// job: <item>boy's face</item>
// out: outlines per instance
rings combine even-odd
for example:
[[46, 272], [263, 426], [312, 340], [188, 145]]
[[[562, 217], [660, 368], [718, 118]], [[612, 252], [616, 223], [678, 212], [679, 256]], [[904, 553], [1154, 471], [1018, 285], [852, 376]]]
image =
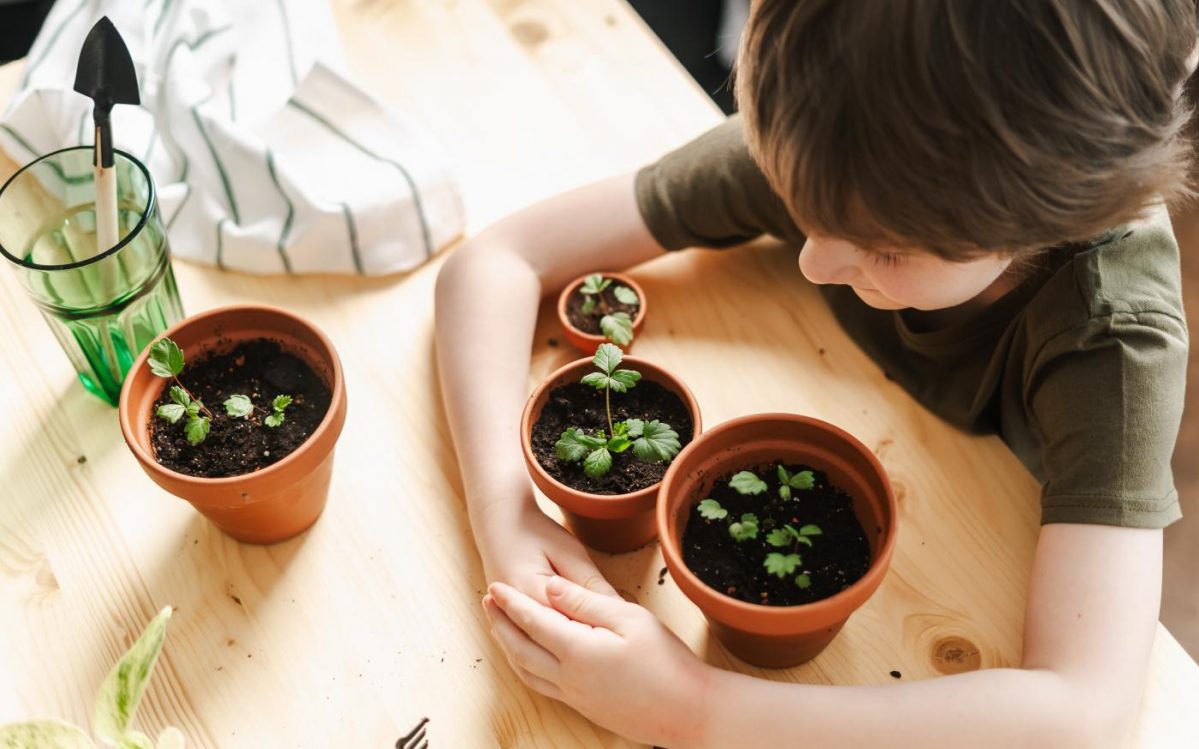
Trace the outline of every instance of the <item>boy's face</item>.
[[1011, 257], [991, 254], [966, 262], [950, 262], [930, 252], [912, 248], [893, 248], [882, 251], [864, 251], [847, 241], [827, 236], [809, 235], [799, 257], [799, 267], [806, 278], [815, 284], [841, 284], [850, 286], [866, 304], [879, 309], [901, 309], [936, 310], [958, 306], [979, 296], [1001, 276], [1011, 263]]

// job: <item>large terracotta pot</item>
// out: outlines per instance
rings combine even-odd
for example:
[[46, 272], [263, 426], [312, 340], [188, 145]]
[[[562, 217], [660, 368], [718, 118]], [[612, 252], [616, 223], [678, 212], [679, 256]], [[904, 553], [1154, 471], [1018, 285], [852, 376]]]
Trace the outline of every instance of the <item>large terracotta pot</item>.
[[[714, 634], [731, 653], [747, 663], [767, 667], [789, 667], [811, 660], [829, 644], [854, 611], [863, 605], [879, 586], [889, 566], [896, 537], [898, 506], [886, 473], [873, 453], [852, 435], [825, 421], [793, 414], [775, 413], [741, 417], [714, 427], [684, 449], [670, 465], [661, 485], [657, 519], [662, 551], [668, 571], [684, 594], [703, 611]], [[788, 607], [753, 604], [726, 595], [707, 586], [683, 563], [682, 538], [692, 507], [709, 494], [715, 481], [726, 475], [761, 463], [801, 463], [827, 472], [830, 481], [845, 490], [853, 500], [854, 509], [870, 544], [873, 559], [864, 577], [834, 596], [808, 604]]]
[[[594, 495], [568, 487], [550, 476], [537, 460], [532, 450], [531, 435], [533, 426], [538, 420], [552, 390], [557, 387], [580, 380], [585, 373], [595, 370], [592, 358], [585, 358], [569, 363], [553, 373], [535, 389], [526, 404], [521, 421], [522, 448], [528, 470], [534, 483], [549, 499], [562, 508], [567, 526], [584, 544], [594, 549], [611, 553], [621, 553], [634, 550], [652, 541], [657, 533], [655, 510], [660, 482], [634, 492], [618, 495]], [[688, 387], [670, 372], [646, 360], [635, 357], [624, 357], [620, 367], [636, 370], [642, 374], [642, 381], [654, 382], [673, 392], [686, 404], [693, 422], [692, 441], [701, 433], [701, 417], [698, 405]]]
[[[567, 314], [567, 305], [571, 297], [591, 274], [589, 273], [578, 277], [565, 286], [558, 299], [557, 312], [564, 336], [571, 344], [584, 353], [592, 356], [600, 344], [609, 340], [601, 334], [591, 334], [578, 329], [571, 323]], [[602, 277], [612, 279], [614, 284], [627, 286], [636, 293], [640, 301], [637, 312], [632, 321], [634, 339], [621, 348], [627, 353], [632, 348], [640, 334], [645, 322], [647, 307], [647, 298], [641, 286], [629, 276], [620, 273], [603, 272]]]
[[265, 338], [280, 342], [284, 349], [304, 360], [331, 388], [332, 398], [328, 412], [313, 434], [296, 450], [278, 462], [253, 473], [225, 478], [200, 478], [174, 471], [156, 462], [150, 439], [153, 405], [169, 382], [152, 374], [147, 365], [149, 346], [137, 359], [124, 382], [119, 403], [119, 419], [123, 437], [146, 474], [163, 489], [187, 501], [228, 535], [250, 543], [275, 543], [296, 535], [313, 525], [325, 507], [334, 459], [334, 449], [346, 419], [346, 392], [340, 360], [330, 340], [312, 324], [284, 310], [268, 306], [238, 305], [213, 310], [185, 319], [162, 334], [178, 343], [189, 362], [210, 351], [225, 352], [245, 340]]

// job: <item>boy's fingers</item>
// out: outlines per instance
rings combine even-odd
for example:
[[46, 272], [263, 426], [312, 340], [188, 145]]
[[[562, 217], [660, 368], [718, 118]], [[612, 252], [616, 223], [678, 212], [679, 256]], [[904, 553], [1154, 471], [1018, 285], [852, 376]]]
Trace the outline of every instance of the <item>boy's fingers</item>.
[[531, 640], [555, 655], [565, 652], [571, 644], [592, 633], [590, 628], [570, 620], [554, 609], [540, 604], [517, 590], [502, 583], [494, 583], [490, 588], [491, 595], [507, 618]]
[[552, 606], [560, 612], [574, 621], [619, 632], [625, 606], [630, 605], [618, 596], [613, 597], [599, 594], [582, 587], [560, 576], [555, 576], [547, 582], [547, 594]]
[[535, 691], [543, 695], [560, 701], [563, 700], [563, 694], [559, 687], [547, 680], [537, 676], [523, 669], [517, 669], [517, 676], [528, 686]]
[[560, 665], [556, 658], [544, 648], [534, 642], [511, 621], [488, 595], [483, 604], [491, 625], [493, 635], [505, 651], [515, 670], [522, 671], [547, 680], [555, 680], [559, 677]]
[[552, 559], [553, 566], [559, 575], [589, 590], [608, 596], [619, 597], [619, 595], [613, 587], [587, 558], [579, 558], [569, 554], [565, 554], [561, 557]]

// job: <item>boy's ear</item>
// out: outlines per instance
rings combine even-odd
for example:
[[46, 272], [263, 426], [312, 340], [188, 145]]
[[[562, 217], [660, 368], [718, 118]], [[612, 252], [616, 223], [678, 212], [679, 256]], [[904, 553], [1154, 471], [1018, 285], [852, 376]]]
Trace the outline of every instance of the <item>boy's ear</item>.
[[1187, 69], [1189, 74], [1193, 74], [1199, 64], [1199, 43], [1197, 43], [1188, 57], [1186, 63]]

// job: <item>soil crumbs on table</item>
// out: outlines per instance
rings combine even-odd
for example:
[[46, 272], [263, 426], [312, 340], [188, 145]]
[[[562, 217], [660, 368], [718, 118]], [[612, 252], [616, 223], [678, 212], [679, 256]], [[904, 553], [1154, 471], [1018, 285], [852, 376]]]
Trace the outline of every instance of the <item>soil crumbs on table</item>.
[[602, 301], [590, 315], [583, 314], [582, 309], [587, 300], [586, 296], [576, 290], [568, 299], [566, 308], [567, 318], [574, 327], [583, 332], [594, 335], [603, 335], [599, 322], [605, 314], [612, 314], [618, 312], [626, 312], [630, 318], [635, 320], [641, 303], [632, 305], [622, 304], [615, 296], [615, 288], [621, 284], [617, 279], [609, 279], [613, 282], [599, 294]]
[[[734, 598], [761, 605], [788, 606], [809, 603], [835, 595], [861, 578], [869, 568], [872, 556], [867, 538], [853, 510], [852, 499], [843, 490], [829, 482], [825, 473], [802, 465], [784, 465], [791, 474], [810, 469], [815, 479], [811, 489], [793, 489], [789, 501], [779, 497], [778, 464], [747, 467], [767, 484], [767, 490], [757, 495], [742, 495], [728, 485], [736, 470], [717, 479], [708, 497], [717, 500], [729, 515], [721, 520], [707, 520], [693, 506], [682, 541], [684, 563], [708, 586]], [[810, 536], [811, 547], [799, 544], [778, 549], [766, 542], [770, 531], [788, 524], [797, 529], [809, 524], [820, 526], [821, 535]], [[781, 578], [764, 568], [765, 557], [770, 553], [798, 553], [803, 561], [794, 572]], [[730, 534], [728, 525], [741, 519], [743, 513], [757, 514], [760, 526], [756, 537], [738, 543]], [[794, 580], [800, 572], [809, 576], [810, 587], [801, 589]]]
[[[217, 478], [247, 474], [276, 463], [302, 445], [321, 423], [331, 403], [331, 389], [303, 360], [283, 350], [277, 341], [259, 339], [240, 343], [227, 353], [205, 356], [188, 365], [179, 377], [184, 386], [212, 412], [210, 431], [206, 439], [195, 447], [187, 442], [182, 419], [173, 425], [151, 413], [151, 438], [156, 458], [163, 466], [184, 474], [207, 478]], [[225, 412], [224, 401], [234, 394], [241, 394], [250, 398], [256, 409], [247, 417], [231, 417]], [[267, 427], [262, 420], [272, 412], [272, 403], [277, 395], [289, 395], [294, 400], [285, 410], [283, 423], [277, 427]], [[167, 382], [153, 409], [170, 402], [169, 393], [172, 382]]]
[[[648, 487], [660, 481], [669, 463], [646, 462], [635, 457], [632, 448], [613, 454], [612, 468], [602, 476], [593, 479], [584, 472], [583, 461], [567, 462], [559, 459], [555, 452], [555, 444], [569, 427], [582, 428], [589, 436], [608, 431], [604, 392], [578, 382], [552, 389], [538, 420], [532, 428], [532, 449], [537, 460], [549, 475], [559, 482], [577, 490], [596, 495], [614, 495], [632, 492]], [[647, 422], [656, 419], [670, 426], [679, 436], [683, 448], [692, 440], [693, 422], [689, 411], [683, 401], [671, 391], [654, 382], [642, 380], [625, 393], [611, 393], [612, 422], [636, 418]]]

